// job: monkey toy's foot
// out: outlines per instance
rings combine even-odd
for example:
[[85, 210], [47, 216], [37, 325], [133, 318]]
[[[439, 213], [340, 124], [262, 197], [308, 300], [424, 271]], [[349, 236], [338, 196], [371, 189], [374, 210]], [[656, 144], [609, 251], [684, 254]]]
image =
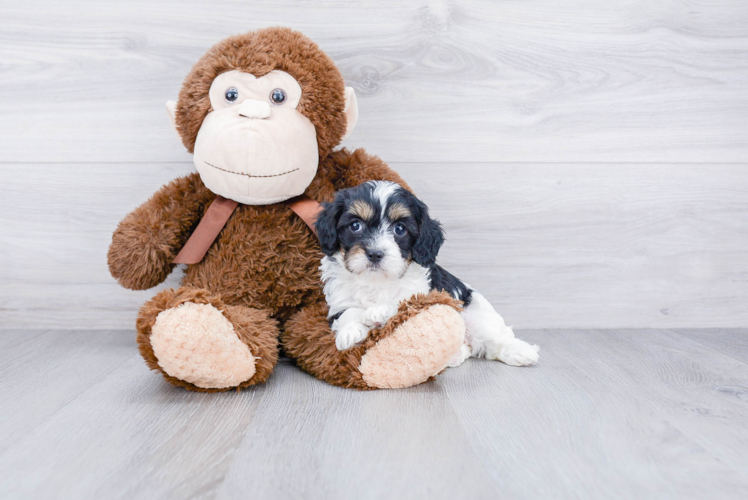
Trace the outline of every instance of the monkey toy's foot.
[[331, 332], [327, 319], [327, 305], [320, 304], [304, 309], [289, 320], [281, 337], [285, 352], [295, 358], [300, 367], [320, 379], [339, 386], [361, 389], [398, 388], [410, 387], [427, 381], [445, 369], [464, 341], [465, 325], [458, 311], [459, 303], [443, 292], [433, 292], [426, 296], [418, 296], [402, 303], [396, 315], [381, 329], [372, 331], [362, 345], [341, 351], [336, 348], [335, 335]]
[[264, 311], [246, 307], [225, 305], [219, 297], [204, 290], [185, 287], [178, 290], [164, 290], [143, 306], [138, 317], [138, 343], [141, 354], [152, 369], [160, 371], [170, 383], [197, 391], [217, 391], [246, 387], [266, 380], [277, 362], [278, 350], [277, 342], [278, 330], [276, 322]]

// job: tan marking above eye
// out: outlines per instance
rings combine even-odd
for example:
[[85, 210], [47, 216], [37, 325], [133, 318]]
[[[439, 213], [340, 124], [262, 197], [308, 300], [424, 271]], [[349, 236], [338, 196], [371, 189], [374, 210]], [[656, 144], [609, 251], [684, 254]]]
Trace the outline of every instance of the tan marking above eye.
[[364, 220], [368, 220], [374, 217], [374, 210], [372, 206], [368, 203], [362, 200], [356, 200], [352, 202], [352, 203], [348, 212]]
[[411, 217], [412, 215], [409, 209], [403, 205], [399, 203], [395, 203], [389, 208], [388, 212], [388, 216], [390, 220], [394, 221], [402, 218]]

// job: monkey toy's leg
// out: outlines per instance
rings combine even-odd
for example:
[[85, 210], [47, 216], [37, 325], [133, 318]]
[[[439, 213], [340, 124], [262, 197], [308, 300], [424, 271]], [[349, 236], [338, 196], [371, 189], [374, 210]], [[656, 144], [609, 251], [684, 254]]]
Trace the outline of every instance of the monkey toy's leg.
[[183, 287], [176, 290], [165, 290], [156, 295], [141, 308], [137, 321], [137, 340], [140, 352], [150, 368], [159, 371], [172, 384], [196, 391], [220, 391], [245, 387], [266, 381], [278, 360], [278, 324], [267, 311], [241, 306], [226, 305], [219, 296], [198, 288]]
[[287, 321], [281, 337], [281, 342], [286, 353], [295, 359], [301, 368], [318, 378], [334, 385], [356, 389], [403, 388], [419, 384], [428, 380], [444, 370], [464, 341], [465, 325], [458, 311], [459, 303], [443, 292], [432, 292], [428, 295], [415, 297], [401, 304], [397, 314], [381, 329], [371, 331], [368, 338], [361, 345], [342, 351], [336, 349], [335, 336], [330, 329], [327, 317], [328, 309], [324, 301], [304, 308]]

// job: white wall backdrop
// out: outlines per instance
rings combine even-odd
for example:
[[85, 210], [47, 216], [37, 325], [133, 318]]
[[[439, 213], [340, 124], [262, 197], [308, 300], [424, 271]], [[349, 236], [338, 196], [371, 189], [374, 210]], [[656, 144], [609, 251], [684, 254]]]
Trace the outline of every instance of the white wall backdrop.
[[[587, 0], [364, 1], [92, 1], [3, 1], [0, 6], [0, 325], [7, 328], [133, 328], [137, 308], [156, 291], [134, 292], [121, 289], [107, 273], [106, 250], [116, 222], [170, 178], [192, 171], [191, 159], [168, 126], [163, 102], [176, 97], [182, 79], [205, 49], [225, 36], [275, 24], [302, 30], [331, 55], [359, 96], [360, 122], [346, 146], [363, 147], [387, 161], [406, 178], [446, 226], [448, 237], [440, 262], [484, 292], [516, 328], [559, 328], [748, 326], [748, 3], [744, 0], [620, 0], [607, 2]], [[163, 286], [176, 286], [177, 275]]]

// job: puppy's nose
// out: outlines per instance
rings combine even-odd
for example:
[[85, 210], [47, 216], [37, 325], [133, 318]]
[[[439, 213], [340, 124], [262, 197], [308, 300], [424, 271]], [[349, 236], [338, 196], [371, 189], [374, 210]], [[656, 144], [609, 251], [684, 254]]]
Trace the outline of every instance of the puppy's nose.
[[270, 117], [270, 107], [269, 103], [252, 99], [245, 99], [239, 106], [239, 114], [245, 117], [250, 118], [262, 119]]
[[370, 262], [374, 263], [375, 264], [379, 262], [383, 259], [384, 255], [384, 251], [376, 249], [367, 249], [366, 251], [366, 255]]

